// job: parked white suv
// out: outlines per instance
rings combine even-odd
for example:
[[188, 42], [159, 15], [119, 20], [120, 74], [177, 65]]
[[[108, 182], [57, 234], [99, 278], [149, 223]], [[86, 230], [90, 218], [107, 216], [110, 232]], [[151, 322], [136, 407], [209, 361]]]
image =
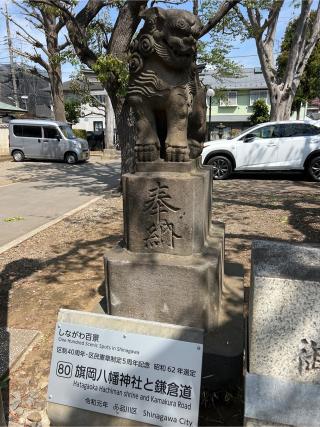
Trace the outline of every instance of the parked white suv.
[[205, 142], [202, 154], [202, 163], [208, 165], [212, 165], [214, 179], [225, 179], [229, 177], [233, 171], [264, 170], [306, 170], [314, 181], [320, 181], [320, 126], [314, 122], [300, 121], [281, 121], [279, 122], [269, 122], [257, 125], [246, 130], [236, 137], [228, 140], [218, 140]]

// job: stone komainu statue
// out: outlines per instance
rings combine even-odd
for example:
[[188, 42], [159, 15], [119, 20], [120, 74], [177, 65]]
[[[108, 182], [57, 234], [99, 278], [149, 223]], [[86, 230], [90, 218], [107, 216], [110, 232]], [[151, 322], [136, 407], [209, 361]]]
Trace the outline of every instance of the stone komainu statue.
[[154, 161], [160, 158], [170, 161], [182, 162], [200, 156], [205, 135], [206, 117], [205, 89], [200, 82], [195, 60], [197, 39], [202, 27], [200, 20], [190, 12], [173, 9], [167, 10], [155, 7], [143, 11], [141, 16], [145, 21], [144, 25], [136, 39], [132, 42], [131, 49], [132, 54], [129, 62], [130, 76], [128, 95], [130, 103], [136, 115], [137, 123], [137, 137], [135, 149], [138, 161]]

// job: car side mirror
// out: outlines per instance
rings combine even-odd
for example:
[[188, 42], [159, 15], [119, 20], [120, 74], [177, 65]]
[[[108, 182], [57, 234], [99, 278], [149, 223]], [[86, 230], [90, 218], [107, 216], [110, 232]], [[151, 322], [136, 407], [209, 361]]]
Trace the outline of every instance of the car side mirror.
[[56, 135], [56, 138], [59, 142], [61, 139], [60, 135]]
[[252, 142], [255, 138], [256, 136], [253, 134], [248, 134], [243, 138], [243, 142], [246, 143]]

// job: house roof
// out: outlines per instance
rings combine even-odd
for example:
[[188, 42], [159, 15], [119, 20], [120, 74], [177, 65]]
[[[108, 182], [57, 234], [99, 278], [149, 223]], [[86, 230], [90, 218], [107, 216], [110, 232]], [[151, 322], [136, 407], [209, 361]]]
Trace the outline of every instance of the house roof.
[[3, 112], [26, 112], [27, 110], [19, 108], [13, 105], [8, 104], [3, 102], [0, 102], [0, 111]]
[[214, 89], [235, 89], [233, 90], [242, 89], [267, 89], [267, 86], [264, 77], [262, 73], [261, 68], [255, 67], [257, 68], [245, 68], [241, 70], [241, 75], [238, 77], [222, 77], [218, 79], [213, 76], [211, 70], [207, 69], [202, 72], [200, 76], [204, 85], [210, 87]]
[[[24, 108], [24, 103], [21, 99], [21, 96], [28, 96], [28, 100], [26, 102], [28, 108], [28, 112], [39, 117], [50, 117], [52, 113], [50, 108], [51, 102], [51, 94], [43, 91], [43, 88], [48, 85], [46, 73], [34, 67], [30, 67], [20, 64], [16, 64], [17, 95], [21, 106]], [[14, 94], [11, 70], [10, 64], [0, 64], [0, 101], [10, 106], [10, 112], [20, 112], [12, 108], [12, 101]], [[8, 110], [1, 110], [2, 112]], [[21, 112], [26, 110], [22, 109]]]

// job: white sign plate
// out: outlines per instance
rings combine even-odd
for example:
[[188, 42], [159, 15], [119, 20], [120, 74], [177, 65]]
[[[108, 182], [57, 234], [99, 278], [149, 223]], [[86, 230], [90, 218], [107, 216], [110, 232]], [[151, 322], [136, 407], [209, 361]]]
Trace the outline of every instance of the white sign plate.
[[200, 344], [132, 333], [125, 333], [118, 331], [60, 322], [56, 327], [48, 391], [48, 401], [60, 404], [161, 426], [197, 426], [198, 416], [203, 346]]

